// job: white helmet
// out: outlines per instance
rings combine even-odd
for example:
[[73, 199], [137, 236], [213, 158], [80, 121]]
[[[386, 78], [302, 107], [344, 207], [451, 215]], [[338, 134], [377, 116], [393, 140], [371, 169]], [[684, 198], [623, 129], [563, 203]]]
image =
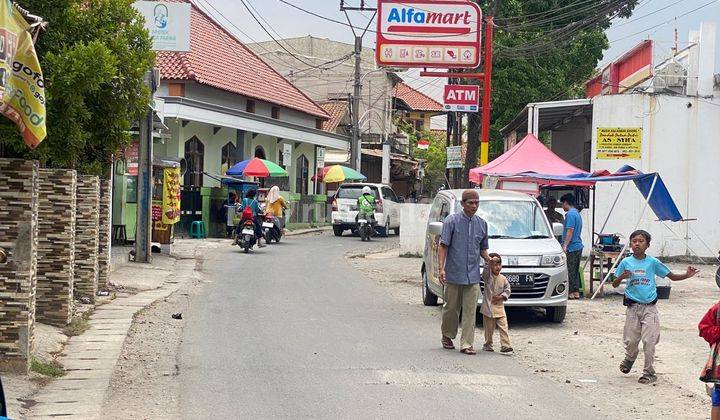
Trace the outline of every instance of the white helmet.
[[362, 188], [362, 193], [363, 195], [367, 194], [372, 195], [372, 191], [370, 187], [368, 186], [366, 186]]

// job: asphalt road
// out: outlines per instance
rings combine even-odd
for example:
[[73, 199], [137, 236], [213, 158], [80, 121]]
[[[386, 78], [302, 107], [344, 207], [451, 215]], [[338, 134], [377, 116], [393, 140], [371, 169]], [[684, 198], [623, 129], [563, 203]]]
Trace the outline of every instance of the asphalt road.
[[580, 401], [557, 384], [537, 377], [510, 357], [482, 352], [473, 357], [440, 348], [438, 318], [432, 315], [438, 309], [422, 307], [418, 290], [418, 305], [400, 304], [378, 283], [363, 277], [346, 263], [344, 253], [369, 247], [357, 238], [347, 236], [342, 238], [325, 235], [287, 238], [285, 242], [243, 255], [237, 247], [221, 247], [203, 265], [210, 282], [185, 315], [187, 322], [179, 355], [180, 407], [185, 418], [390, 418], [589, 419], [603, 417], [586, 401]]

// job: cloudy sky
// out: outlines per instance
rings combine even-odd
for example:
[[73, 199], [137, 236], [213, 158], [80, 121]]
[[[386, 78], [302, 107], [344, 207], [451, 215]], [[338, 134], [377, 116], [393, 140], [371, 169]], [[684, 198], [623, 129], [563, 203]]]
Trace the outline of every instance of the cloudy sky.
[[[699, 28], [701, 21], [720, 22], [720, 1], [700, 0], [642, 0], [631, 18], [616, 20], [607, 32], [611, 44], [599, 66], [611, 61], [643, 39], [651, 38], [656, 41], [655, 54], [657, 60], [668, 56], [674, 43], [674, 29], [678, 29], [680, 49], [687, 45], [688, 33], [691, 29]], [[253, 12], [276, 38], [310, 35], [352, 43], [353, 37], [350, 27], [318, 18], [285, 4], [279, 0], [243, 0], [250, 6], [254, 8]], [[264, 41], [270, 38], [245, 8], [240, 0], [192, 0], [244, 42]], [[287, 0], [287, 2], [323, 16], [344, 22], [346, 17], [339, 10], [339, 0]], [[410, 71], [404, 76], [408, 82], [431, 96], [438, 98], [442, 88], [442, 80], [419, 79], [416, 71]], [[372, 13], [350, 12], [354, 25], [365, 25], [372, 18]], [[371, 32], [365, 39], [365, 45], [374, 46], [374, 36]], [[357, 6], [361, 0], [345, 0], [346, 5]], [[376, 0], [368, 0], [366, 4], [374, 6]], [[720, 68], [720, 55], [716, 67]]]

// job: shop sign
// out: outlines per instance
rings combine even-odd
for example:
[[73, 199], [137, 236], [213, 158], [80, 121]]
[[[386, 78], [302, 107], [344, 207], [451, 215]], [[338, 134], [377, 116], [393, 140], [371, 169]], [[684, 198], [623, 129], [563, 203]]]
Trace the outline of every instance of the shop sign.
[[462, 151], [462, 146], [451, 146], [447, 148], [447, 161], [446, 168], [450, 169], [463, 168]]
[[287, 166], [291, 166], [292, 162], [292, 154], [293, 146], [292, 144], [284, 143], [283, 146], [283, 165], [287, 167]]
[[477, 4], [463, 0], [378, 0], [378, 8], [376, 50], [376, 59], [379, 66], [418, 68], [476, 68], [480, 62], [481, 30], [482, 12]]
[[596, 151], [596, 159], [601, 160], [632, 160], [641, 158], [642, 136], [642, 128], [607, 128], [601, 127], [597, 128]]
[[151, 37], [153, 43], [152, 48], [156, 51], [173, 51], [186, 52], [190, 51], [190, 27], [191, 3], [160, 2], [150, 1], [137, 1], [133, 5], [136, 10], [138, 10], [145, 20], [144, 25]]
[[321, 147], [317, 148], [316, 168], [323, 168], [325, 165], [325, 148]]
[[479, 108], [478, 106], [480, 91], [478, 85], [446, 85], [444, 90], [443, 103], [444, 111], [465, 112], [477, 112]]

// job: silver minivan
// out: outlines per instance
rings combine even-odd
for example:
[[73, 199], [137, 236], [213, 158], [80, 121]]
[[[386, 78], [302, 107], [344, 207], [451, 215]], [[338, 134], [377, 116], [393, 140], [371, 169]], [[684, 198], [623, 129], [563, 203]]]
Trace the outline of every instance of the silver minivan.
[[[562, 234], [563, 226], [557, 223], [551, 226], [538, 201], [532, 196], [517, 192], [482, 189], [478, 191], [480, 199], [477, 214], [488, 223], [489, 251], [501, 254], [503, 261], [503, 273], [511, 284], [512, 293], [505, 305], [509, 307], [544, 307], [549, 321], [560, 323], [565, 318], [568, 295], [568, 277], [565, 255], [560, 244], [554, 237]], [[435, 306], [444, 293], [444, 287], [439, 281], [438, 254], [439, 241], [444, 219], [451, 214], [462, 212], [461, 201], [462, 190], [445, 190], [438, 193], [432, 205], [427, 226], [422, 274], [423, 303], [428, 306]], [[482, 304], [482, 293], [477, 304]]]

